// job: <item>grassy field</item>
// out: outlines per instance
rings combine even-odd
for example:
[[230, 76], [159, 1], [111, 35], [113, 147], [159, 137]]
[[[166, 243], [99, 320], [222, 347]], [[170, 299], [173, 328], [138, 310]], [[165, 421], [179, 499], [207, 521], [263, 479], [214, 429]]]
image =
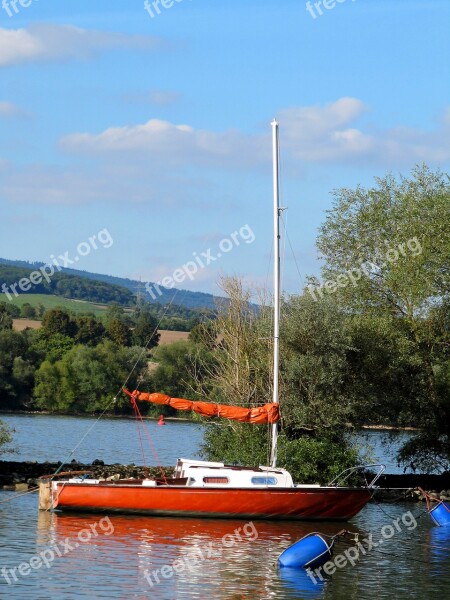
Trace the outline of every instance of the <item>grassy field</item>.
[[12, 300], [9, 300], [5, 294], [0, 294], [0, 302], [3, 301], [7, 303], [11, 302], [13, 304], [20, 307], [27, 302], [32, 306], [37, 308], [41, 304], [48, 310], [57, 307], [63, 307], [71, 311], [78, 313], [84, 313], [88, 312], [93, 313], [97, 316], [100, 316], [105, 313], [107, 308], [106, 305], [95, 304], [90, 302], [67, 299], [59, 296], [40, 294], [20, 294], [18, 297], [12, 296]]

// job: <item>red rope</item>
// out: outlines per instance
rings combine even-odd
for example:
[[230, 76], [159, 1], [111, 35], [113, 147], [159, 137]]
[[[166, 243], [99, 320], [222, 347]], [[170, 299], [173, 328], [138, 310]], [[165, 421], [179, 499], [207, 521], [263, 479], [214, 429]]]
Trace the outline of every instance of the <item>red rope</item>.
[[[167, 479], [165, 475], [164, 471], [162, 467], [157, 453], [146, 425], [143, 418], [141, 414], [134, 395], [125, 389], [123, 391], [130, 396], [133, 408], [134, 408], [138, 424], [139, 435], [141, 443], [141, 448], [144, 456], [143, 448], [139, 426], [139, 421], [145, 433], [146, 433], [149, 444], [154, 457], [159, 468], [163, 479], [167, 485]], [[146, 470], [145, 463], [145, 456], [144, 459], [144, 467]]]
[[136, 422], [138, 433], [141, 450], [143, 462], [145, 477], [148, 477], [149, 471], [148, 473], [148, 469], [146, 465], [146, 461], [141, 432], [139, 419], [138, 414], [139, 416], [138, 408], [134, 398], [132, 398], [131, 401], [135, 412]]

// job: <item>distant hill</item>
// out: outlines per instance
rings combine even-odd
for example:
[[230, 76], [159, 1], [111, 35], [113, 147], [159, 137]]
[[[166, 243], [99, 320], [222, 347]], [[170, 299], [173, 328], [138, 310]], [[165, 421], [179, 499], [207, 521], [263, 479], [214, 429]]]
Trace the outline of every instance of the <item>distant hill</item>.
[[[35, 263], [24, 266], [0, 263], [0, 290], [12, 298], [18, 295], [37, 294], [54, 295], [72, 299], [105, 304], [116, 303], [125, 306], [133, 305], [135, 301], [133, 294], [125, 287], [87, 278], [64, 272], [39, 271], [44, 265], [40, 263]], [[32, 273], [32, 277], [33, 281], [29, 281]]]
[[[50, 282], [55, 284], [50, 286], [44, 281], [45, 286], [39, 289], [36, 285], [29, 293], [49, 293], [72, 298], [105, 303], [112, 302], [127, 305], [133, 302], [133, 296], [139, 295], [142, 300], [153, 304], [168, 304], [172, 302], [177, 305], [192, 309], [204, 309], [214, 310], [215, 304], [213, 295], [205, 293], [159, 287], [158, 292], [154, 283], [149, 282], [153, 295], [147, 292], [144, 283], [134, 280], [107, 275], [67, 268], [61, 268], [61, 272], [55, 273]], [[97, 282], [101, 282], [113, 286], [114, 290], [110, 290], [109, 294], [103, 290], [108, 298], [121, 294], [125, 294], [122, 301], [117, 299], [103, 300], [96, 296], [95, 289], [91, 288], [92, 294], [88, 293], [83, 296], [75, 295], [66, 295], [69, 289], [77, 289], [76, 282], [68, 280], [67, 276]], [[27, 277], [31, 271], [39, 269], [46, 265], [41, 262], [32, 262], [0, 258], [0, 285], [5, 280], [3, 276], [5, 272], [1, 270], [1, 265], [18, 268], [26, 269], [27, 273], [19, 277]], [[82, 294], [89, 289], [89, 285], [84, 286], [79, 283], [78, 292]], [[57, 292], [57, 281], [62, 281]], [[100, 292], [99, 285], [93, 287]], [[19, 280], [13, 279], [12, 283]]]

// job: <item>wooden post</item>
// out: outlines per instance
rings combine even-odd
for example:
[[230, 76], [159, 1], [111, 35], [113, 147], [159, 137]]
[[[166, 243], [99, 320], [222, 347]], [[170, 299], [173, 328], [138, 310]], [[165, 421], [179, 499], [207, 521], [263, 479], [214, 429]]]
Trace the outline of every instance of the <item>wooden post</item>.
[[39, 479], [39, 510], [47, 511], [52, 508], [51, 489], [51, 479]]

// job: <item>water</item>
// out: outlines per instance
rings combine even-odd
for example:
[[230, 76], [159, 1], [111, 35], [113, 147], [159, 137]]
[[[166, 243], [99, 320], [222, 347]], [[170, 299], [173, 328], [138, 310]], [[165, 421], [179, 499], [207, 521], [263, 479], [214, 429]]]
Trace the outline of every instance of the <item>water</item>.
[[[89, 464], [96, 459], [101, 459], [107, 464], [143, 464], [143, 458], [135, 419], [117, 418], [104, 418], [99, 421], [91, 418], [87, 418], [47, 415], [0, 415], [0, 419], [15, 430], [11, 446], [16, 448], [17, 452], [2, 455], [3, 460], [48, 462], [55, 462], [59, 460], [74, 459], [82, 463]], [[169, 466], [174, 465], [178, 457], [199, 458], [199, 451], [202, 438], [202, 426], [185, 421], [169, 421], [166, 426], [158, 426], [156, 421], [145, 421], [154, 447], [150, 447], [144, 435], [143, 442], [146, 455], [146, 464]], [[70, 453], [79, 445], [74, 454]]]
[[[153, 518], [133, 516], [66, 515], [38, 512], [35, 493], [19, 497], [10, 492], [0, 492], [0, 597], [24, 600], [141, 599], [231, 600], [250, 599], [351, 599], [404, 600], [414, 598], [450, 597], [450, 527], [440, 528], [433, 525], [422, 504], [370, 504], [345, 527], [367, 540], [370, 534], [377, 546], [369, 550], [366, 542], [358, 560], [341, 562], [349, 546], [341, 543], [336, 547], [337, 569], [330, 576], [315, 574], [315, 583], [304, 571], [277, 569], [276, 557], [294, 541], [314, 530], [333, 536], [343, 526], [337, 523], [311, 523]], [[42, 416], [8, 416], [2, 418], [17, 428], [15, 439], [20, 448], [18, 459], [53, 460], [65, 456], [94, 422], [88, 419]], [[100, 457], [107, 462], [141, 462], [139, 444], [136, 440], [135, 424], [128, 420], [110, 419], [100, 423], [76, 453], [78, 459], [88, 462]], [[197, 453], [201, 439], [201, 427], [189, 423], [171, 422], [164, 428], [150, 422], [149, 427], [162, 464], [173, 464], [178, 456], [192, 456]]]
[[[107, 464], [142, 464], [142, 455], [135, 419], [104, 418], [97, 422], [91, 418], [72, 417], [51, 415], [0, 415], [1, 420], [15, 430], [13, 445], [18, 449], [16, 453], [3, 455], [4, 460], [30, 461], [35, 460], [39, 462], [65, 460], [78, 445], [81, 439], [87, 434], [83, 441], [70, 458], [88, 464], [97, 459], [101, 459]], [[202, 437], [202, 426], [185, 421], [169, 421], [165, 427], [159, 427], [155, 421], [146, 421], [153, 443], [154, 451], [147, 451], [146, 459], [148, 465], [161, 464], [165, 466], [174, 465], [177, 457], [200, 458], [199, 454]], [[395, 452], [411, 433], [401, 431], [392, 433], [376, 430], [364, 430], [357, 435], [362, 446], [371, 445], [373, 462], [381, 462], [386, 465], [388, 473], [402, 473], [395, 460]], [[148, 449], [148, 445], [144, 439], [144, 447]]]

